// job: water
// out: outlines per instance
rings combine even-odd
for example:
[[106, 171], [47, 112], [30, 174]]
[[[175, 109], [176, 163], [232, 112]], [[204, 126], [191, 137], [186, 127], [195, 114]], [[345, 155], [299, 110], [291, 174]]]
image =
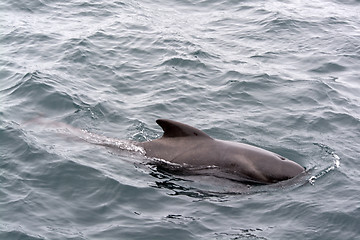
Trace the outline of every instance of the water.
[[[358, 165], [360, 144], [360, 8], [359, 1], [196, 1], [89, 1], [5, 0], [0, 3], [0, 41], [1, 45], [0, 100], [0, 239], [357, 239], [360, 233], [360, 170]], [[155, 123], [156, 118], [168, 118], [193, 125], [215, 138], [248, 143], [273, 151], [297, 162], [309, 170], [309, 175], [296, 184], [281, 186], [256, 186], [243, 189], [235, 183], [174, 175], [160, 171], [148, 164], [144, 156], [135, 151], [122, 151], [98, 145], [97, 141], [121, 145], [121, 140], [145, 141], [161, 136], [161, 130]]]

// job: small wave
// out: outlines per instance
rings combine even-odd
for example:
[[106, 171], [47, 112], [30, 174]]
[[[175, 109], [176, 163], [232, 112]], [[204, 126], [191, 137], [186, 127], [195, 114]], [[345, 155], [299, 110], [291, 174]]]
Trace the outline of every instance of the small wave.
[[161, 65], [169, 66], [173, 67], [190, 68], [194, 69], [195, 68], [201, 68], [205, 69], [206, 67], [206, 65], [198, 60], [194, 60], [186, 59], [178, 57], [174, 57], [164, 61]]
[[48, 8], [47, 4], [45, 2], [47, 1], [36, 0], [32, 0], [34, 1], [13, 1], [15, 2], [10, 1], [12, 6], [11, 7], [16, 9], [21, 12], [26, 13], [35, 13], [43, 10]]
[[288, 17], [279, 13], [276, 13], [261, 20], [259, 23], [267, 33], [279, 34], [281, 32], [286, 31], [286, 34], [292, 33], [293, 34], [298, 33], [300, 32], [302, 28], [307, 27], [311, 25], [311, 23], [306, 21], [294, 19]]
[[195, 58], [208, 59], [219, 59], [219, 56], [216, 56], [204, 51], [199, 49], [200, 50], [197, 50], [191, 53], [191, 56], [192, 54]]
[[57, 80], [54, 80], [52, 76], [46, 74], [39, 71], [33, 71], [25, 74], [20, 81], [19, 81], [3, 91], [9, 94], [7, 95], [14, 99], [23, 99], [22, 103], [16, 102], [18, 106], [23, 108], [27, 106], [29, 108], [33, 106], [36, 106], [37, 111], [42, 112], [56, 112], [56, 113], [69, 111], [73, 111], [76, 104], [74, 98], [64, 91], [61, 91], [57, 86]]
[[25, 232], [23, 229], [18, 229], [20, 230], [6, 230], [1, 232], [3, 233], [0, 233], [0, 238], [3, 239], [19, 239], [36, 240], [41, 240], [46, 239], [40, 236], [34, 236]]
[[341, 72], [346, 70], [346, 67], [336, 63], [330, 62], [326, 63], [324, 63], [324, 64], [316, 68], [311, 69], [310, 71], [317, 73], [328, 73]]

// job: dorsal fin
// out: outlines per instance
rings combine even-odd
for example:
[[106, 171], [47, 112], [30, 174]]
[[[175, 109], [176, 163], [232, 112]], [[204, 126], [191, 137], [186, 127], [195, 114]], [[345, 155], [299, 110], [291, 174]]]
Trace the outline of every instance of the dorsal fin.
[[212, 139], [212, 138], [202, 131], [200, 130], [185, 124], [178, 122], [170, 120], [164, 119], [159, 119], [155, 122], [163, 129], [164, 133], [162, 137], [165, 138], [186, 137], [191, 137], [189, 136], [196, 137], [203, 137], [207, 138]]

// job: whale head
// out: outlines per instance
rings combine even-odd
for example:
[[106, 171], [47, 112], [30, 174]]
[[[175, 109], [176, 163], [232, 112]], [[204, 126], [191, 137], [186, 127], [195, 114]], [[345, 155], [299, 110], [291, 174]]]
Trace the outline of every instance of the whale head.
[[225, 151], [226, 151], [224, 163], [229, 163], [231, 168], [235, 174], [240, 173], [245, 178], [252, 179], [261, 183], [275, 183], [293, 178], [304, 172], [305, 170], [302, 166], [295, 162], [275, 153], [251, 145], [218, 140], [223, 146], [227, 146]]

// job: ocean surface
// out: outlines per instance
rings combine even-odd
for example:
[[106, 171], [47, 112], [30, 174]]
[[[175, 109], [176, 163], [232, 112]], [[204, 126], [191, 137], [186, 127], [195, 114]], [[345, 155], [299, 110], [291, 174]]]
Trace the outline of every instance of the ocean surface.
[[[0, 8], [0, 239], [204, 239], [360, 239], [360, 2], [335, 0], [313, 1], [279, 0], [270, 1], [160, 0], [89, 1], [79, 0], [60, 1], [40, 0], [1, 0]], [[160, 137], [163, 131], [154, 121], [159, 118], [173, 119], [201, 129], [214, 138], [247, 143], [278, 153], [307, 168], [307, 175], [291, 184], [259, 186], [244, 186], [239, 183], [202, 176], [182, 176], [158, 170], [141, 152], [131, 148], [124, 140], [145, 141]]]

